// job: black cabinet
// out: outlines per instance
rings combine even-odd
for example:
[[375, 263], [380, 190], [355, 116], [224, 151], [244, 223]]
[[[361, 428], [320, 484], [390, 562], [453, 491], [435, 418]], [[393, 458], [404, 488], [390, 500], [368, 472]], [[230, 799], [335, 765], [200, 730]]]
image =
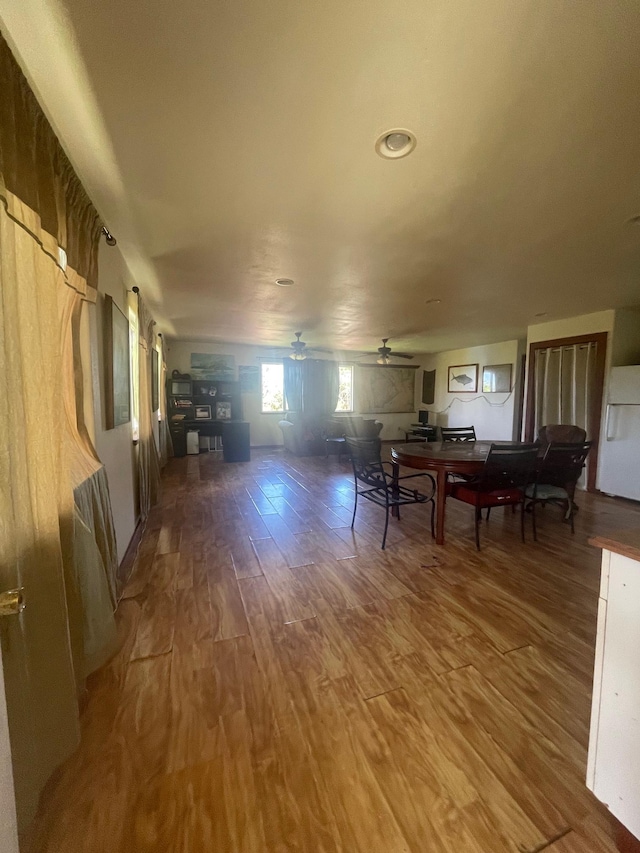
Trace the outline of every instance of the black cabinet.
[[248, 422], [231, 422], [222, 424], [223, 459], [227, 462], [241, 462], [250, 460], [250, 426]]
[[233, 381], [192, 380], [168, 378], [167, 383], [167, 395], [170, 430], [175, 456], [186, 456], [186, 431], [197, 430], [202, 436], [222, 436], [223, 456], [225, 461], [248, 461], [250, 457], [250, 444], [249, 423], [242, 421], [242, 401], [239, 382]]

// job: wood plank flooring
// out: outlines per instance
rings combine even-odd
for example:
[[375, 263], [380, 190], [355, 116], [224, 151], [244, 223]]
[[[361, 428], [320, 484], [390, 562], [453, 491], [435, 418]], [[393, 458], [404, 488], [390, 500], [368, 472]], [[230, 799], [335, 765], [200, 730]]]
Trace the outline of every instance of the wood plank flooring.
[[48, 785], [28, 848], [33, 853], [283, 853], [290, 850], [317, 853], [610, 853], [615, 850], [606, 814], [584, 785], [599, 574], [600, 552], [587, 545], [586, 536], [640, 523], [640, 507], [620, 501], [580, 494], [575, 537], [551, 507], [539, 512], [539, 544], [519, 542], [518, 515], [496, 512], [482, 527], [482, 552], [475, 552], [470, 508], [452, 501], [447, 504], [447, 545], [436, 547], [428, 532], [428, 507], [406, 507], [401, 521], [391, 520], [386, 552], [379, 550], [384, 513], [377, 506], [360, 506], [355, 531], [350, 529], [353, 490], [349, 466], [332, 458], [298, 459], [278, 451], [253, 451], [251, 463], [223, 465], [215, 453], [171, 461], [165, 472], [162, 503], [152, 512], [118, 616], [121, 647], [111, 662], [91, 677], [82, 722], [82, 744]]

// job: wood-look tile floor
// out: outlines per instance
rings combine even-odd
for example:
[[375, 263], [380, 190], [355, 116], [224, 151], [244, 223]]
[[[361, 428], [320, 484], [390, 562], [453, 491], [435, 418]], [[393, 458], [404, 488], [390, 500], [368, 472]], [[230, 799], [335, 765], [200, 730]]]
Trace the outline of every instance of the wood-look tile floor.
[[588, 535], [640, 523], [640, 509], [629, 503], [581, 494], [574, 538], [553, 507], [540, 512], [539, 544], [519, 542], [518, 515], [498, 511], [482, 529], [482, 552], [475, 552], [471, 508], [449, 501], [447, 508], [447, 545], [438, 548], [429, 537], [426, 507], [409, 507], [391, 524], [386, 552], [380, 550], [383, 511], [369, 504], [360, 507], [355, 532], [350, 529], [353, 490], [349, 466], [332, 458], [297, 459], [278, 451], [254, 451], [250, 464], [222, 464], [215, 453], [171, 461], [165, 473], [162, 504], [153, 511], [118, 616], [122, 647], [110, 664], [92, 676], [82, 722], [82, 744], [47, 788], [29, 849], [38, 853], [276, 853], [283, 851], [393, 853], [594, 853], [614, 850], [606, 814], [584, 785], [600, 560], [600, 553], [586, 544]]

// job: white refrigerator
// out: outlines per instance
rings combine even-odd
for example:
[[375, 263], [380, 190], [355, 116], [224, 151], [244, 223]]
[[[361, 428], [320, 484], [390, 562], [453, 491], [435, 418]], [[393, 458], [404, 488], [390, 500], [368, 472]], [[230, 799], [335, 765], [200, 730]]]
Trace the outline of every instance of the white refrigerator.
[[611, 372], [605, 418], [605, 431], [600, 446], [598, 488], [604, 493], [640, 501], [640, 365], [611, 368]]

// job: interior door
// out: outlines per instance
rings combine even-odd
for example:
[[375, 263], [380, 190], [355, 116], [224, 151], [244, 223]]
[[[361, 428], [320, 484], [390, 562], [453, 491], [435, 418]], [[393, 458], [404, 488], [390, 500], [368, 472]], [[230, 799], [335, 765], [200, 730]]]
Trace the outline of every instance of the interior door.
[[0, 643], [0, 850], [4, 853], [18, 853], [18, 841], [14, 790], [6, 704], [4, 678], [2, 664], [2, 649]]

